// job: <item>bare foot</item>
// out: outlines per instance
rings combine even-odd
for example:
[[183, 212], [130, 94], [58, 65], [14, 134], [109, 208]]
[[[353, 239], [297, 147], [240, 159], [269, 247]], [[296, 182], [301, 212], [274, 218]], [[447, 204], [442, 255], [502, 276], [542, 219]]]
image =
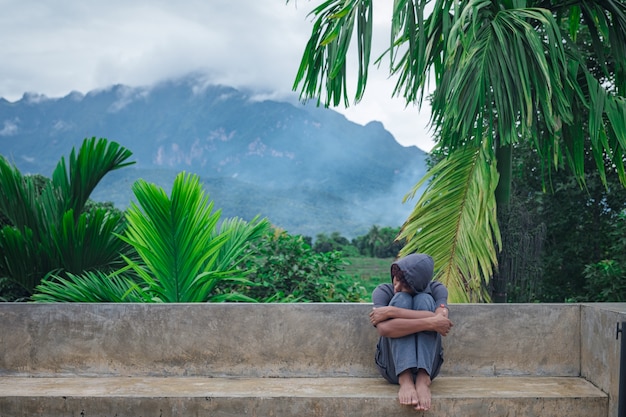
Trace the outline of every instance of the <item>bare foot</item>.
[[407, 405], [411, 405], [417, 407], [419, 403], [418, 400], [418, 396], [414, 382], [411, 370], [407, 370], [399, 375], [399, 380], [400, 388], [398, 393], [398, 397], [400, 404]]
[[423, 369], [419, 369], [415, 384], [415, 389], [417, 396], [417, 403], [414, 408], [419, 411], [426, 411], [430, 409], [431, 405], [431, 393], [430, 388], [431, 380], [429, 374]]

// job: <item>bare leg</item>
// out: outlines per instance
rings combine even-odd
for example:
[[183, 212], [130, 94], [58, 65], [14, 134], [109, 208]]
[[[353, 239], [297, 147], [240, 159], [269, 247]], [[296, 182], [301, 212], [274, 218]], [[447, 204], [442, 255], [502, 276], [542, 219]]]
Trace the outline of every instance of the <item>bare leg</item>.
[[398, 393], [398, 397], [400, 404], [407, 405], [411, 405], [417, 407], [419, 404], [418, 399], [418, 395], [416, 390], [416, 386], [413, 380], [413, 376], [411, 370], [409, 369], [401, 373], [398, 377], [400, 388]]
[[430, 375], [423, 369], [419, 369], [415, 384], [415, 391], [417, 395], [417, 403], [415, 407], [416, 410], [423, 411], [429, 410], [431, 406], [431, 395], [430, 386], [431, 382]]

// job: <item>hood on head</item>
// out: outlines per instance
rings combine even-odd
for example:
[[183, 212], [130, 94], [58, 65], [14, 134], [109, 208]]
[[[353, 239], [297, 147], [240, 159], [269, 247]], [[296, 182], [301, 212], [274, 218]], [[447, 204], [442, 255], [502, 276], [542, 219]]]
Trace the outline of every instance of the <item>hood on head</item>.
[[416, 254], [411, 254], [396, 261], [391, 265], [395, 264], [403, 271], [406, 282], [417, 292], [422, 292], [427, 288], [433, 277], [434, 267], [434, 262], [431, 256], [424, 254], [414, 253]]

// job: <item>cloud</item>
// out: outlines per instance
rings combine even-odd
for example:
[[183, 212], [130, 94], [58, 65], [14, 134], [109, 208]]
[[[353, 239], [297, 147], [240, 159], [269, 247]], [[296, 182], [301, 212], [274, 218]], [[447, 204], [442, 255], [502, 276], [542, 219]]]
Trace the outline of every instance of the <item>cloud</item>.
[[18, 130], [18, 126], [17, 125], [18, 121], [19, 120], [16, 119], [12, 120], [5, 120], [3, 124], [3, 128], [1, 129], [0, 130], [0, 136], [10, 136], [16, 134]]
[[[16, 101], [27, 91], [34, 91], [50, 97], [66, 96], [70, 91], [86, 92], [117, 84], [139, 87], [197, 72], [206, 74], [208, 82], [255, 90], [259, 93], [283, 99], [296, 100], [298, 95], [291, 89], [312, 27], [312, 19], [306, 15], [320, 2], [272, 0], [182, 0], [175, 2], [160, 0], [111, 0], [104, 2], [65, 0], [46, 2], [28, 2], [8, 1], [0, 15], [0, 38], [4, 40], [0, 53], [0, 97]], [[364, 101], [346, 108], [334, 108], [361, 125], [377, 119], [404, 145], [416, 145], [428, 152], [432, 147], [432, 140], [425, 128], [429, 115], [426, 109], [406, 108], [402, 99], [391, 97], [395, 82], [388, 77], [385, 64], [379, 69], [372, 67]], [[391, 5], [376, 3], [374, 11], [376, 19], [373, 57], [377, 57], [387, 48]], [[353, 80], [349, 86], [352, 95], [356, 85]]]

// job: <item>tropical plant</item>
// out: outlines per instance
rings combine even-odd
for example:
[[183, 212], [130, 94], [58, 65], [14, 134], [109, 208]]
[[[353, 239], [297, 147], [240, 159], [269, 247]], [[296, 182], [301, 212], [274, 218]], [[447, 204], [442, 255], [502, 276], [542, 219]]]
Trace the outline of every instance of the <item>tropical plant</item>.
[[[420, 185], [427, 186], [403, 227], [400, 237], [408, 240], [400, 254], [422, 251], [432, 255], [438, 268], [436, 277], [450, 288], [452, 301], [483, 301], [489, 299], [487, 285], [497, 267], [497, 253], [501, 245], [496, 209], [506, 208], [510, 197], [512, 146], [520, 141], [531, 142], [540, 157], [540, 168], [548, 172], [565, 164], [570, 166], [580, 184], [584, 186], [584, 154], [593, 155], [599, 175], [605, 181], [605, 157], [609, 158], [622, 183], [626, 183], [623, 158], [626, 145], [626, 5], [618, 0], [556, 2], [539, 0], [436, 0], [394, 0], [393, 6], [390, 47], [384, 56], [389, 57], [389, 73], [398, 78], [393, 93], [421, 106], [430, 80], [434, 81], [431, 119], [437, 138], [436, 148], [445, 156], [406, 197], [413, 198]], [[347, 89], [348, 52], [356, 28], [358, 71], [356, 81], [355, 103], [362, 98], [367, 81], [373, 30], [373, 0], [327, 0], [312, 11], [315, 21], [293, 87], [301, 90], [301, 100], [315, 98], [326, 105], [349, 104]]]
[[63, 277], [52, 275], [37, 287], [38, 293], [33, 296], [34, 301], [117, 302], [163, 302], [252, 301], [250, 297], [239, 294], [220, 294], [215, 291], [217, 285], [228, 281], [249, 282], [244, 278], [250, 271], [237, 268], [247, 258], [247, 247], [263, 235], [269, 226], [268, 220], [255, 218], [250, 223], [237, 218], [225, 219], [220, 223], [221, 210], [213, 210], [214, 203], [208, 199], [197, 176], [182, 172], [175, 177], [170, 198], [161, 187], [142, 180], [136, 181], [132, 188], [138, 204], [132, 203], [126, 214], [128, 224], [124, 234], [119, 237], [135, 249], [138, 255], [135, 259], [125, 256], [127, 266], [109, 274], [93, 273]]
[[255, 271], [249, 276], [250, 283], [235, 283], [220, 288], [224, 293], [235, 292], [248, 295], [260, 302], [360, 302], [367, 295], [365, 289], [358, 281], [341, 273], [345, 262], [342, 253], [337, 251], [315, 253], [302, 236], [289, 234], [281, 229], [275, 228], [267, 233], [251, 248], [250, 255], [243, 268]]
[[106, 173], [134, 163], [126, 162], [131, 155], [130, 151], [113, 142], [102, 139], [91, 138], [84, 140], [78, 152], [72, 149], [67, 166], [64, 157], [59, 161], [50, 181], [43, 181], [37, 176], [24, 176], [4, 158], [0, 156], [0, 211], [8, 221], [0, 230], [0, 276], [19, 286], [29, 296], [45, 275], [53, 271], [61, 275], [68, 273], [81, 273], [89, 270], [114, 268], [123, 261], [119, 255], [129, 250], [128, 246], [113, 234], [123, 229], [123, 215], [104, 207], [93, 207], [86, 212], [85, 206], [92, 191]]
[[626, 212], [622, 210], [620, 213], [614, 213], [614, 222], [611, 228], [607, 233], [608, 250], [600, 256], [603, 258], [598, 262], [585, 265], [583, 273], [585, 278], [584, 295], [578, 295], [574, 301], [613, 302], [626, 302]]

